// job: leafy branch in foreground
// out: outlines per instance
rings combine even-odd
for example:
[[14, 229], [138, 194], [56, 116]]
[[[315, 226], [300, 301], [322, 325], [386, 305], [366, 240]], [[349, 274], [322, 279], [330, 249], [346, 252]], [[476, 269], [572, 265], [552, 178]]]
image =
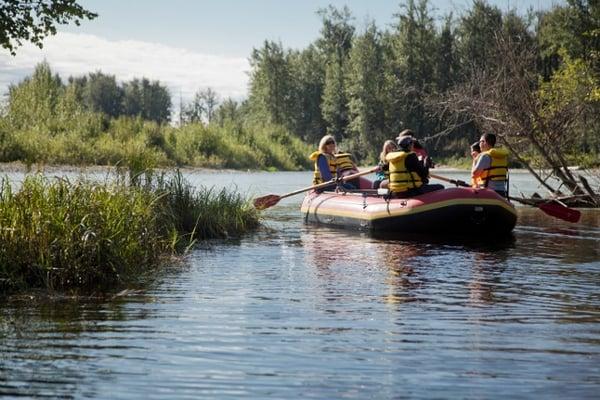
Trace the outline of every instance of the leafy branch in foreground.
[[92, 20], [98, 15], [89, 11], [77, 4], [76, 0], [4, 0], [0, 5], [0, 45], [10, 51], [12, 55], [16, 55], [16, 48], [22, 45], [23, 41], [29, 41], [41, 48], [43, 39], [47, 36], [56, 34], [56, 25], [63, 25], [73, 21], [76, 25], [80, 25], [80, 20], [85, 19]]

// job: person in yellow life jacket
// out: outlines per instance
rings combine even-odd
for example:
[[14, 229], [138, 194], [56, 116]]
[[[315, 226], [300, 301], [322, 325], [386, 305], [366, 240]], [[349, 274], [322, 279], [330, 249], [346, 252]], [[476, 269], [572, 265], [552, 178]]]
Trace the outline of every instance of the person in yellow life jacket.
[[389, 163], [389, 169], [390, 175], [388, 187], [394, 196], [401, 197], [411, 197], [445, 188], [439, 184], [428, 184], [428, 178], [429, 172], [427, 167], [418, 159], [417, 155], [413, 150], [413, 138], [409, 136], [404, 136], [399, 138], [398, 143], [399, 151], [395, 151], [387, 154], [386, 159]]
[[[310, 155], [310, 158], [314, 163], [313, 185], [314, 185], [330, 181], [338, 176], [338, 160], [335, 155], [336, 151], [336, 143], [335, 138], [331, 135], [325, 135], [320, 141], [318, 149]], [[355, 189], [354, 185], [347, 182], [341, 185], [346, 189]]]
[[[359, 171], [355, 163], [351, 154], [343, 152], [338, 153], [334, 154], [337, 164], [337, 176], [341, 178], [342, 177], [353, 174], [358, 173]], [[360, 178], [356, 178], [345, 182], [342, 186], [346, 189], [356, 189], [360, 187]], [[368, 186], [370, 189], [370, 180]]]
[[419, 160], [425, 167], [429, 169], [431, 168], [435, 168], [435, 164], [425, 148], [422, 145], [415, 136], [415, 132], [410, 129], [405, 129], [400, 132], [396, 138], [396, 141], [399, 141], [402, 137], [409, 136], [413, 138], [413, 151], [416, 153]]
[[499, 147], [494, 147], [496, 144], [496, 136], [490, 133], [486, 133], [481, 136], [479, 143], [482, 152], [475, 161], [471, 173], [472, 182], [476, 188], [488, 188], [493, 190], [503, 197], [507, 197], [508, 193], [508, 152], [505, 148]]

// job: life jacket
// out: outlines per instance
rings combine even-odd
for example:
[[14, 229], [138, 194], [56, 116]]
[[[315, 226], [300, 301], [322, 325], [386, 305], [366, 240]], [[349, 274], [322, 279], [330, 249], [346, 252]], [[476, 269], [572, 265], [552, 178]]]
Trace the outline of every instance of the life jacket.
[[318, 165], [318, 161], [319, 155], [325, 156], [328, 162], [330, 172], [333, 178], [337, 177], [336, 176], [337, 168], [337, 162], [336, 157], [330, 154], [319, 151], [316, 151], [311, 154], [309, 158], [314, 161], [314, 166], [313, 185], [319, 184], [324, 182], [321, 175]]
[[354, 162], [353, 164], [352, 158], [350, 153], [339, 153], [334, 155], [335, 158], [337, 163], [337, 170], [338, 174], [348, 170], [355, 170], [356, 168]]
[[416, 153], [410, 152], [398, 151], [400, 152], [391, 152], [386, 155], [386, 160], [389, 161], [389, 188], [391, 192], [400, 193], [413, 188], [417, 188], [423, 185], [421, 178], [416, 172], [407, 170], [405, 161], [408, 155]]
[[485, 169], [482, 175], [477, 179], [476, 183], [477, 187], [488, 187], [490, 181], [507, 181], [508, 169], [508, 150], [501, 147], [499, 148], [493, 148], [480, 154], [480, 156], [487, 153], [491, 158], [491, 166]]

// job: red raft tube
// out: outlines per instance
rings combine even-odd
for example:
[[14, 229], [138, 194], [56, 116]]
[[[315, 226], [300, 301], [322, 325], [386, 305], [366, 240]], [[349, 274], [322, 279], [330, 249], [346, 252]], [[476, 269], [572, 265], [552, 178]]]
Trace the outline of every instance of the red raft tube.
[[510, 233], [516, 225], [517, 214], [513, 205], [494, 191], [486, 189], [458, 188], [449, 188], [410, 198], [388, 198], [371, 191], [353, 192], [311, 192], [304, 198], [301, 208], [305, 222], [345, 228], [379, 232], [410, 233], [425, 234], [436, 233], [476, 235], [500, 235]]

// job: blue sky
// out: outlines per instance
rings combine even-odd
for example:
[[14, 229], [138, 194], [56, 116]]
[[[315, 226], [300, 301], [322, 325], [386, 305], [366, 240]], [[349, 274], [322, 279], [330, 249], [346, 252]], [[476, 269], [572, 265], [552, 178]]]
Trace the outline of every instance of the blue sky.
[[[374, 20], [380, 29], [388, 28], [394, 20], [394, 14], [400, 10], [400, 1], [388, 0], [297, 0], [293, 1], [259, 0], [79, 0], [84, 7], [98, 13], [99, 17], [92, 21], [83, 21], [81, 26], [60, 26], [56, 36], [47, 39], [42, 50], [28, 44], [19, 49], [15, 58], [6, 51], [0, 49], [0, 92], [4, 92], [9, 83], [16, 83], [31, 73], [35, 64], [46, 59], [54, 70], [64, 78], [73, 75], [81, 75], [98, 70], [114, 75], [123, 81], [142, 76], [159, 80], [168, 86], [175, 97], [190, 98], [195, 91], [208, 87], [214, 88], [222, 97], [244, 98], [247, 92], [248, 57], [254, 47], [260, 47], [264, 40], [280, 41], [286, 48], [304, 48], [318, 37], [321, 23], [316, 11], [331, 4], [339, 8], [347, 5], [354, 15], [357, 28], [361, 31], [367, 20]], [[563, 4], [564, 0], [488, 0], [503, 10], [515, 8], [523, 14], [530, 6], [535, 10], [550, 8], [554, 4]], [[436, 16], [441, 16], [452, 11], [456, 15], [470, 8], [471, 0], [429, 0]]]

